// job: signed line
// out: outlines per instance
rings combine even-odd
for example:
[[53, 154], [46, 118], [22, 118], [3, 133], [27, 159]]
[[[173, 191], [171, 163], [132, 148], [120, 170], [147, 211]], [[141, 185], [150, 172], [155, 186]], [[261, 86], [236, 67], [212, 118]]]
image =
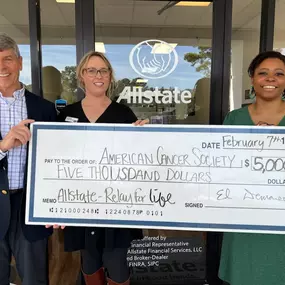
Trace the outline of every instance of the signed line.
[[224, 209], [235, 209], [256, 210], [276, 210], [285, 211], [285, 208], [268, 208], [252, 207], [236, 207], [232, 206], [234, 207], [224, 206], [205, 206], [205, 208], [209, 208]]

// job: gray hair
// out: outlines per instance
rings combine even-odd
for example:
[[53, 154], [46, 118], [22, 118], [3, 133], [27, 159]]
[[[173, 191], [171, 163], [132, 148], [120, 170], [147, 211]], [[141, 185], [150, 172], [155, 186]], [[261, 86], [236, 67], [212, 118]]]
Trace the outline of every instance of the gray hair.
[[17, 43], [10, 37], [6, 34], [5, 33], [1, 33], [0, 36], [0, 51], [3, 50], [13, 49], [13, 50], [18, 58], [21, 56], [20, 53]]

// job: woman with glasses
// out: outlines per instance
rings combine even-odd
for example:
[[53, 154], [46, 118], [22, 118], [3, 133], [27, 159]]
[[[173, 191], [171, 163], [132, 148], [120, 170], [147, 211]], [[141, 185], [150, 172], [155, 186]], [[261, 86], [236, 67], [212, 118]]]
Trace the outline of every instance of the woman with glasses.
[[[224, 233], [221, 256], [219, 275], [222, 280], [227, 282], [231, 285], [278, 285], [285, 284], [285, 235], [273, 234], [230, 233]], [[285, 126], [285, 103], [284, 99], [285, 81], [285, 56], [278, 52], [273, 51], [269, 51], [260, 54], [255, 57], [248, 68], [248, 72], [251, 79], [252, 85], [250, 93], [251, 97], [255, 98], [254, 102], [248, 106], [230, 112], [225, 119], [224, 125], [234, 125]], [[265, 210], [264, 215], [267, 215]]]
[[[102, 228], [66, 227], [64, 231], [66, 251], [70, 251], [81, 250], [81, 256], [82, 270], [86, 285], [101, 285], [106, 284], [105, 271], [107, 275], [107, 280], [109, 285], [118, 284], [130, 284], [129, 278], [130, 274], [127, 262], [127, 251], [132, 240], [142, 238], [142, 231], [138, 229]], [[77, 76], [80, 86], [85, 92], [85, 96], [83, 100], [68, 106], [61, 111], [58, 119], [62, 122], [70, 120], [87, 123], [133, 123], [136, 125], [144, 125], [148, 120], [138, 120], [130, 108], [109, 99], [113, 94], [115, 82], [113, 69], [107, 58], [101, 53], [92, 51], [86, 54], [82, 59], [77, 68]]]

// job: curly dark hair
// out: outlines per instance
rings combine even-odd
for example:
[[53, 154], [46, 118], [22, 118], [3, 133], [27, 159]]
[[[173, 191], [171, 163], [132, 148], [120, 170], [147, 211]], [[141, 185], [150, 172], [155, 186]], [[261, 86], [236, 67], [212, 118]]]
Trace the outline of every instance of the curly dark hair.
[[285, 66], [285, 56], [279, 52], [277, 51], [266, 51], [259, 54], [254, 58], [249, 66], [248, 71], [249, 76], [252, 77], [253, 77], [255, 71], [258, 66], [265, 60], [271, 58], [275, 58], [281, 60], [284, 64]]

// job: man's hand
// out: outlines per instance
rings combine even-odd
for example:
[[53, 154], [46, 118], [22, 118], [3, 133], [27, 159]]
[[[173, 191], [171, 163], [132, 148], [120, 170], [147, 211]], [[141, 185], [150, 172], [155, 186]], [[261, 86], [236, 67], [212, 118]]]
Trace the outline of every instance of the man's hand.
[[65, 228], [65, 226], [53, 225], [52, 225], [47, 225], [44, 227], [49, 228], [53, 227], [53, 229], [60, 229], [58, 228], [63, 229]]
[[31, 136], [31, 135], [30, 131], [26, 125], [34, 122], [34, 120], [28, 119], [22, 121], [17, 125], [11, 128], [9, 132], [3, 139], [0, 143], [0, 149], [3, 153], [13, 148], [17, 147], [21, 145], [25, 145], [29, 140]]

